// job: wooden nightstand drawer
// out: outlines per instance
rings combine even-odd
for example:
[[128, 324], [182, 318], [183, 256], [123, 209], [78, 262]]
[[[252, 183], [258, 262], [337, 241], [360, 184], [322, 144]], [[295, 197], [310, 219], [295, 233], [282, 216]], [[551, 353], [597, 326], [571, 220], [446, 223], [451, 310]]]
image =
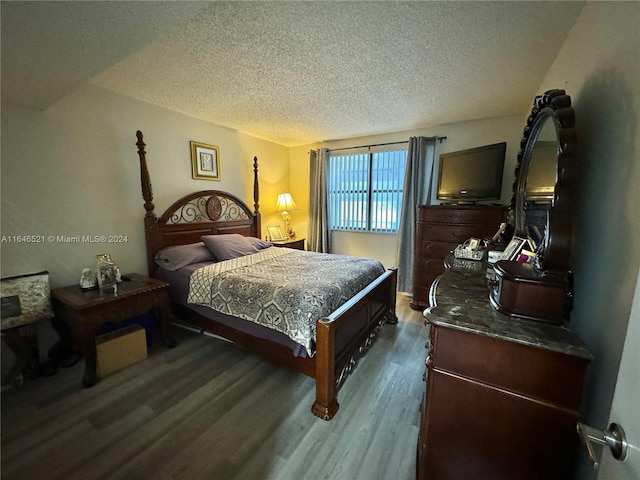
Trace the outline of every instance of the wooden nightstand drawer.
[[305, 238], [295, 238], [288, 240], [284, 241], [272, 242], [274, 246], [279, 247], [284, 247], [288, 248], [301, 250], [305, 250]]

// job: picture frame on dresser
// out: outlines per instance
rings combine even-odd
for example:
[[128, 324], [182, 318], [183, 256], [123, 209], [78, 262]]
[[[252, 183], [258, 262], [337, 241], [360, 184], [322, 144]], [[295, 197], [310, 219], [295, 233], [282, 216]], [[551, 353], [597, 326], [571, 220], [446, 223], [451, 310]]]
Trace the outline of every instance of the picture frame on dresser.
[[105, 265], [97, 267], [97, 275], [98, 285], [101, 290], [111, 288], [117, 283], [116, 278], [116, 269], [115, 265]]
[[279, 226], [267, 226], [269, 237], [271, 241], [283, 241], [288, 239], [288, 237], [283, 234], [282, 231]]
[[468, 248], [473, 251], [477, 251], [480, 247], [481, 240], [477, 238], [470, 238], [468, 241]]
[[512, 261], [516, 259], [518, 255], [525, 245], [527, 241], [526, 239], [520, 237], [514, 236], [507, 245], [500, 258], [500, 260], [505, 260]]

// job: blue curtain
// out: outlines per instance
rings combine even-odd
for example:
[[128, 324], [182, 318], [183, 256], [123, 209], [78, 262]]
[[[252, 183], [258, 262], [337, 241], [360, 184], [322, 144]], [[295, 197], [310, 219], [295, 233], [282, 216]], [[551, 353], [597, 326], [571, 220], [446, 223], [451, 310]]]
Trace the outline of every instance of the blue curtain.
[[310, 151], [310, 186], [309, 209], [308, 250], [323, 253], [330, 253], [329, 237], [330, 239], [327, 212], [327, 188], [326, 175], [328, 167], [329, 153], [329, 149], [319, 149]]
[[413, 294], [413, 274], [415, 250], [415, 243], [418, 214], [418, 205], [430, 204], [437, 137], [411, 137], [409, 141], [407, 163], [405, 173], [403, 201], [398, 234], [396, 257], [398, 269], [398, 291]]

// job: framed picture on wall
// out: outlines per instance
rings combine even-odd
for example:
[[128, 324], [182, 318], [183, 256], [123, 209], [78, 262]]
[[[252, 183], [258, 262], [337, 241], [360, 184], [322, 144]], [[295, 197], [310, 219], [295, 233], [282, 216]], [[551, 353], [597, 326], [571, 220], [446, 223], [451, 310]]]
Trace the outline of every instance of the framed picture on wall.
[[220, 162], [219, 147], [197, 142], [191, 141], [190, 144], [192, 167], [192, 177], [195, 179], [216, 180], [220, 180]]

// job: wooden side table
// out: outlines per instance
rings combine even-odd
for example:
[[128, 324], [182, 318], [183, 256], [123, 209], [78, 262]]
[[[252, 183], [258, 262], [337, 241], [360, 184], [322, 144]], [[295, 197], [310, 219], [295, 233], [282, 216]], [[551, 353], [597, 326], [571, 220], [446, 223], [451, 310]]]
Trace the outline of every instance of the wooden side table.
[[117, 294], [112, 290], [103, 291], [97, 290], [83, 291], [79, 285], [75, 285], [53, 289], [51, 293], [53, 306], [56, 314], [66, 322], [84, 357], [86, 366], [82, 382], [85, 387], [92, 387], [96, 381], [96, 348], [95, 339], [97, 330], [106, 323], [116, 323], [137, 316], [143, 315], [153, 310], [155, 314], [158, 329], [165, 344], [170, 348], [175, 347], [175, 340], [168, 335], [168, 328], [171, 309], [167, 283], [137, 274], [123, 275], [123, 281], [117, 285]]
[[280, 241], [276, 241], [272, 242], [274, 246], [279, 247], [284, 247], [301, 250], [305, 249], [304, 242], [305, 244], [305, 238], [294, 238], [288, 240]]

